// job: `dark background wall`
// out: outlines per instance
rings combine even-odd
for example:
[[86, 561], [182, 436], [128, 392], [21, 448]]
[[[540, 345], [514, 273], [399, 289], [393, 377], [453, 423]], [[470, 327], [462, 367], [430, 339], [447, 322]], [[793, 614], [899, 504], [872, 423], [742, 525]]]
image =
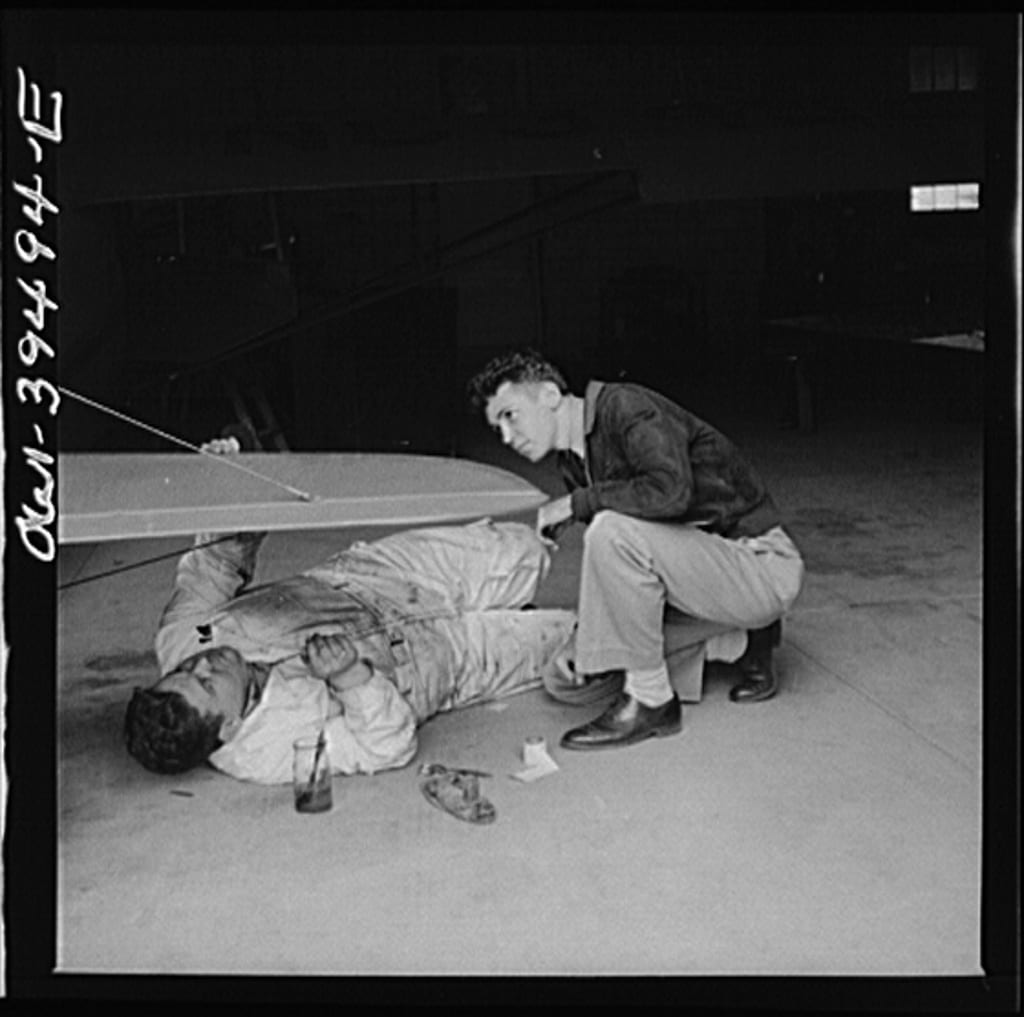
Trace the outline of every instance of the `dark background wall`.
[[[67, 140], [61, 156], [61, 380], [134, 412], [151, 414], [193, 441], [233, 410], [223, 378], [262, 389], [293, 448], [405, 448], [450, 452], [466, 412], [462, 391], [467, 376], [501, 347], [531, 343], [560, 360], [578, 385], [592, 372], [673, 386], [680, 397], [709, 378], [763, 375], [765, 322], [777, 317], [871, 307], [932, 314], [941, 306], [951, 329], [983, 325], [986, 242], [985, 212], [914, 215], [908, 206], [911, 182], [985, 179], [986, 59], [992, 59], [985, 18], [847, 18], [843, 23], [797, 16], [673, 19], [636, 38], [607, 30], [587, 39], [426, 40], [405, 28], [373, 37], [365, 25], [346, 41], [343, 22], [297, 15], [290, 29], [226, 39], [181, 30], [191, 15], [122, 37], [111, 27], [63, 36], [55, 52], [55, 78], [66, 95]], [[146, 437], [70, 404], [61, 421], [64, 448], [132, 447]], [[624, 201], [573, 213], [565, 199], [542, 228], [523, 216], [600, 174], [620, 171]], [[460, 261], [458, 240], [486, 230], [472, 257]]]

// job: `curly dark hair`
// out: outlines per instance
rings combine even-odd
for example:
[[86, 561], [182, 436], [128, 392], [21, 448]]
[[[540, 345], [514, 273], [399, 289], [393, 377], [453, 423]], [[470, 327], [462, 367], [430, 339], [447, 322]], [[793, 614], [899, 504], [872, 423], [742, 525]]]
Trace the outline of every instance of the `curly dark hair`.
[[149, 771], [164, 774], [182, 773], [202, 764], [223, 742], [219, 735], [223, 715], [203, 714], [178, 692], [136, 688], [125, 712], [124, 739], [129, 753]]
[[481, 410], [504, 382], [520, 383], [554, 382], [562, 393], [568, 392], [569, 387], [561, 371], [534, 349], [526, 349], [509, 351], [494, 358], [468, 382], [467, 390], [470, 400], [475, 409]]

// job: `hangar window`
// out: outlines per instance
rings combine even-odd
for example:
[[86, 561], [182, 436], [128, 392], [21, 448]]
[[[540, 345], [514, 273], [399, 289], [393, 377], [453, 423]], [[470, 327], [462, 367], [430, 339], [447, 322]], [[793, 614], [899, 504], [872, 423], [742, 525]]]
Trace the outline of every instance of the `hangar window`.
[[978, 210], [980, 206], [980, 183], [964, 183], [915, 185], [910, 188], [910, 211], [915, 212], [958, 211]]

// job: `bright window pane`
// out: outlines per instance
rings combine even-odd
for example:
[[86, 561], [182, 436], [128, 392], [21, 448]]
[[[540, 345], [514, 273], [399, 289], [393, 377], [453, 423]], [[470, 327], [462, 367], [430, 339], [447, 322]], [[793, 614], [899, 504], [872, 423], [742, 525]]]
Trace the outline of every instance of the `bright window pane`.
[[930, 186], [911, 186], [911, 212], [918, 212], [930, 211], [934, 209], [934, 188]]
[[949, 210], [957, 208], [957, 185], [953, 184], [945, 184], [941, 185], [936, 185], [934, 189], [935, 195], [935, 210]]
[[959, 209], [976, 209], [980, 208], [980, 185], [977, 183], [965, 183], [957, 185], [957, 198], [956, 207]]

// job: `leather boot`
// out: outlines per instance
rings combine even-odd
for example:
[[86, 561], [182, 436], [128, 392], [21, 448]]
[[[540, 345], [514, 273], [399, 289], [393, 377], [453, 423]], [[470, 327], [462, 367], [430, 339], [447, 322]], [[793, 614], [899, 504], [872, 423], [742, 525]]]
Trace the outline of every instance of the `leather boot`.
[[742, 657], [734, 665], [741, 673], [741, 680], [729, 691], [729, 697], [733, 702], [742, 703], [760, 702], [771, 698], [778, 692], [778, 684], [772, 661], [773, 649], [781, 642], [781, 621], [777, 620], [765, 628], [749, 631], [747, 648]]

